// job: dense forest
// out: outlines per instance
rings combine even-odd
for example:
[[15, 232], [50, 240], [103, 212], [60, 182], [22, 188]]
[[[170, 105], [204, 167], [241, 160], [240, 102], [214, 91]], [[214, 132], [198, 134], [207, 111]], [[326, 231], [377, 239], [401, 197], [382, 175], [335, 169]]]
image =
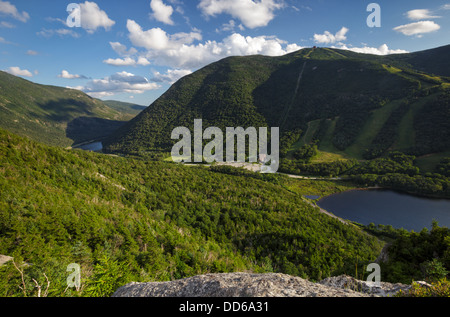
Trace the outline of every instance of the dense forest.
[[446, 278], [450, 271], [450, 228], [440, 227], [437, 222], [433, 222], [431, 231], [426, 228], [419, 232], [409, 232], [403, 229], [395, 229], [389, 226], [371, 224], [365, 227], [367, 231], [388, 241], [387, 247], [388, 261], [381, 262], [381, 269], [383, 273], [383, 280], [395, 283], [399, 282], [407, 284], [411, 284], [412, 281], [425, 280], [429, 282], [435, 282]]
[[[321, 213], [303, 198], [302, 187], [287, 187], [283, 177], [275, 175], [251, 177], [244, 175], [231, 175], [225, 170], [210, 170], [204, 167], [189, 167], [163, 162], [156, 162], [48, 147], [1, 130], [0, 135], [0, 210], [0, 254], [14, 257], [14, 262], [10, 262], [0, 268], [0, 291], [2, 296], [36, 296], [35, 280], [44, 290], [49, 280], [48, 296], [108, 296], [119, 286], [131, 281], [164, 281], [210, 272], [252, 271], [257, 272], [281, 272], [300, 276], [314, 280], [341, 273], [352, 273], [356, 263], [369, 263], [375, 260], [384, 243], [353, 226], [346, 225]], [[66, 289], [67, 265], [78, 262], [82, 269], [82, 286], [80, 290]], [[21, 271], [25, 275], [22, 283]]]

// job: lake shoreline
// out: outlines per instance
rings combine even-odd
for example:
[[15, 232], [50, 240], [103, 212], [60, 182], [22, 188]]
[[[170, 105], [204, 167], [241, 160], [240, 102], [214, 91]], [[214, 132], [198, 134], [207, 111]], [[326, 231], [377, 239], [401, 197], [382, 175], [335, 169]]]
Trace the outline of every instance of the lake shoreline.
[[339, 194], [347, 192], [355, 191], [376, 190], [383, 190], [396, 192], [400, 194], [403, 194], [420, 198], [436, 200], [443, 200], [450, 201], [450, 197], [439, 196], [413, 192], [405, 190], [395, 188], [376, 186], [372, 186], [370, 187], [355, 187], [355, 188], [339, 192], [326, 196], [322, 197], [317, 201], [319, 201], [328, 197]]
[[[329, 195], [320, 199], [315, 202], [318, 207], [323, 210], [349, 222], [353, 222], [365, 225], [371, 223], [387, 225], [391, 225], [396, 228], [404, 228], [408, 230], [419, 231], [425, 227], [429, 229], [433, 220], [437, 220], [442, 226], [450, 226], [450, 199], [436, 198], [425, 197], [388, 188], [374, 187], [367, 187], [363, 188], [356, 188]], [[344, 195], [338, 198], [338, 194]], [[373, 191], [371, 193], [361, 193]]]

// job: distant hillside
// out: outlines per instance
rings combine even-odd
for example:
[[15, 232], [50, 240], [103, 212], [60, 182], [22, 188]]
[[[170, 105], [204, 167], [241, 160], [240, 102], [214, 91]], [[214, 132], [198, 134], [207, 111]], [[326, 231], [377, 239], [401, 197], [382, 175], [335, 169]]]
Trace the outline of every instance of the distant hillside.
[[416, 70], [441, 76], [445, 76], [450, 77], [450, 65], [449, 61], [450, 51], [450, 45], [441, 47], [408, 54], [396, 54], [386, 57], [385, 59], [389, 60], [406, 65], [410, 65], [410, 67]]
[[101, 101], [90, 97], [82, 92], [76, 90], [52, 86], [40, 85], [0, 71], [0, 127], [16, 133], [50, 145], [66, 146], [106, 136], [135, 116], [137, 112], [133, 109], [127, 110], [111, 108]]
[[119, 111], [123, 113], [129, 113], [127, 114], [137, 115], [148, 107], [140, 105], [136, 104], [112, 100], [104, 100], [102, 102], [111, 108]]
[[280, 127], [282, 134], [281, 146], [282, 152], [288, 155], [303, 145], [316, 143], [320, 151], [348, 158], [369, 159], [382, 156], [389, 151], [397, 150], [420, 156], [450, 151], [450, 78], [438, 74], [446, 75], [450, 69], [447, 51], [450, 46], [417, 53], [386, 56], [369, 55], [328, 48], [306, 49], [280, 57], [253, 56], [225, 58], [179, 80], [162, 96], [135, 118], [118, 130], [104, 142], [108, 152], [140, 153], [150, 150], [170, 151], [175, 141], [170, 139], [171, 131], [178, 126], [193, 128], [193, 119], [202, 118], [204, 126], [231, 127]]

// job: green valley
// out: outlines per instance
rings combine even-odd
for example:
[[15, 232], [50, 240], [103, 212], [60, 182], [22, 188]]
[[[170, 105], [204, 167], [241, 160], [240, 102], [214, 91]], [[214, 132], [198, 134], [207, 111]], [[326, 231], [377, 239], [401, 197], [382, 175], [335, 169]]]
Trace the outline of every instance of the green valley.
[[[11, 262], [0, 268], [0, 291], [2, 296], [21, 296], [34, 294], [33, 278], [44, 286], [47, 276], [50, 282], [49, 296], [107, 296], [119, 286], [131, 281], [165, 281], [210, 272], [252, 271], [257, 272], [282, 272], [316, 280], [335, 274], [346, 273], [352, 275], [355, 265], [365, 265], [376, 259], [384, 243], [355, 226], [345, 224], [320, 212], [302, 196], [316, 190], [322, 193], [341, 191], [350, 186], [323, 183], [318, 187], [313, 183], [303, 186], [301, 182], [276, 175], [245, 174], [234, 175], [201, 167], [186, 167], [171, 163], [146, 161], [46, 146], [0, 130], [0, 190], [0, 254], [10, 255], [19, 265], [22, 261], [32, 264], [24, 268], [27, 288], [21, 291], [21, 276]], [[79, 263], [82, 269], [82, 291], [66, 290], [66, 267], [71, 263]]]
[[[179, 80], [164, 94], [148, 107], [115, 101], [101, 101], [76, 90], [35, 84], [0, 71], [0, 254], [15, 259], [0, 266], [0, 296], [36, 296], [36, 285], [49, 285], [47, 296], [109, 296], [119, 287], [131, 281], [169, 281], [206, 273], [229, 272], [280, 272], [315, 281], [342, 274], [365, 278], [367, 265], [376, 261], [387, 244], [392, 246], [392, 260], [382, 265], [385, 281], [409, 283], [413, 279], [430, 276], [429, 272], [437, 268], [439, 277], [449, 269], [449, 230], [433, 224], [433, 230], [417, 233], [385, 226], [366, 226], [332, 217], [317, 206], [315, 196], [322, 197], [357, 188], [381, 187], [429, 197], [450, 198], [450, 78], [447, 46], [418, 53], [382, 56], [368, 55], [330, 48], [309, 48], [279, 57], [259, 56], [229, 57], [209, 65]], [[279, 174], [264, 174], [217, 164], [184, 165], [171, 162], [169, 152], [176, 141], [170, 138], [175, 127], [193, 128], [194, 119], [203, 119], [203, 127], [280, 127], [281, 152]], [[81, 265], [81, 288], [69, 289], [66, 283], [68, 265], [73, 263]], [[71, 148], [75, 144], [93, 140], [103, 141], [103, 154]], [[295, 178], [284, 174], [305, 176]]]

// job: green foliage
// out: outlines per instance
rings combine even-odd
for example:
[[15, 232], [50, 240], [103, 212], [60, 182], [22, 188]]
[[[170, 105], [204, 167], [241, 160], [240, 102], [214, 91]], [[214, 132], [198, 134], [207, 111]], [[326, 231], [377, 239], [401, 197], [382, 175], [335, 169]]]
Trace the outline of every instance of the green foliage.
[[341, 160], [329, 162], [313, 163], [305, 163], [304, 160], [295, 160], [283, 159], [280, 163], [279, 169], [278, 171], [283, 173], [301, 175], [317, 176], [330, 177], [335, 177], [341, 175], [345, 173], [355, 166], [358, 163], [354, 160]]
[[433, 260], [425, 262], [423, 266], [424, 267], [426, 279], [430, 281], [438, 281], [442, 279], [446, 278], [449, 272], [440, 261], [435, 258]]
[[449, 177], [450, 177], [450, 158], [444, 158], [439, 164], [436, 168], [436, 173]]
[[411, 150], [417, 155], [423, 155], [433, 153], [442, 152], [449, 149], [450, 145], [450, 91], [447, 90], [443, 93], [435, 100], [429, 102], [423, 107], [421, 109], [415, 118], [414, 125], [416, 142], [415, 143], [415, 148]]
[[382, 175], [395, 173], [402, 174], [406, 174], [411, 176], [419, 174], [419, 170], [414, 164], [415, 157], [411, 156], [398, 152], [391, 152], [384, 158], [380, 158], [361, 163], [349, 172], [349, 174], [357, 175], [364, 174], [373, 174]]
[[419, 175], [411, 176], [404, 174], [393, 173], [393, 174], [378, 175], [372, 174], [364, 174], [351, 176], [353, 181], [367, 187], [377, 186], [407, 192], [409, 193], [423, 196], [449, 198], [450, 196], [450, 179], [437, 174], [427, 175]]
[[431, 287], [421, 285], [416, 282], [412, 283], [412, 289], [407, 291], [401, 291], [394, 296], [396, 297], [412, 297], [410, 298], [419, 297], [430, 297], [434, 298], [441, 297], [450, 297], [450, 282], [445, 279], [440, 281], [431, 283]]
[[448, 277], [448, 272], [450, 268], [450, 229], [444, 227], [440, 227], [434, 222], [431, 230], [424, 229], [420, 232], [408, 232], [405, 230], [398, 230], [395, 239], [391, 241], [388, 250], [388, 261], [381, 263], [381, 268], [384, 281], [393, 282], [399, 282], [409, 284], [413, 281], [421, 280], [436, 281]]
[[379, 157], [386, 153], [392, 146], [395, 142], [398, 131], [399, 125], [403, 117], [409, 109], [409, 103], [406, 101], [400, 104], [392, 113], [372, 142], [369, 149], [367, 149], [363, 155], [365, 159], [371, 159]]
[[305, 145], [293, 153], [293, 157], [294, 159], [303, 161], [306, 163], [310, 163], [313, 157], [317, 156], [317, 145]]
[[[205, 273], [245, 271], [260, 272], [291, 272], [314, 279], [351, 271], [356, 257], [369, 263], [375, 259], [382, 246], [378, 240], [351, 226], [347, 226], [317, 210], [306, 202], [300, 194], [287, 188], [287, 179], [280, 175], [251, 174], [238, 169], [192, 167], [163, 162], [155, 162], [47, 147], [0, 130], [0, 209], [0, 254], [10, 255], [33, 265], [23, 268], [29, 296], [37, 296], [32, 277], [44, 288], [46, 284], [45, 274], [50, 282], [49, 296], [108, 296], [117, 285], [135, 281], [166, 281]], [[8, 265], [0, 268], [1, 281], [6, 296], [22, 296], [20, 274]], [[66, 270], [69, 263], [77, 263], [82, 267], [81, 290], [67, 289], [66, 279], [69, 274]]]
[[89, 297], [110, 297], [117, 289], [125, 284], [129, 279], [127, 266], [125, 262], [120, 263], [116, 260], [113, 260], [107, 256], [103, 256], [94, 267], [94, 271], [87, 284], [83, 295]]

